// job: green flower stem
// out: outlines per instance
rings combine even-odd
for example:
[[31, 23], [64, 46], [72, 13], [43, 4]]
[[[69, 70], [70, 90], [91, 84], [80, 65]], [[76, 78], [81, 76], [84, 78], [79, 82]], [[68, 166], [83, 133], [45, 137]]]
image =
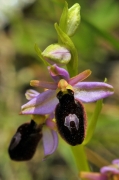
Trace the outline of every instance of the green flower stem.
[[84, 149], [84, 146], [83, 145], [80, 145], [76, 146], [71, 146], [71, 149], [75, 159], [77, 166], [78, 170], [81, 171], [85, 171], [89, 172], [90, 170], [87, 159]]

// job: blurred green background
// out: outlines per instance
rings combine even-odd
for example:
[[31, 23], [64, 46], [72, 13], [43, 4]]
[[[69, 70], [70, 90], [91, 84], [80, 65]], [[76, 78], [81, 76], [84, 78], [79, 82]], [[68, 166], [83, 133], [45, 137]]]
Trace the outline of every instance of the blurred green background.
[[[23, 103], [27, 102], [24, 95], [25, 91], [30, 88], [29, 81], [32, 79], [49, 80], [49, 75], [45, 67], [39, 59], [34, 49], [35, 42], [43, 50], [50, 44], [57, 42], [57, 36], [53, 24], [59, 20], [64, 4], [65, 0], [0, 0], [0, 180], [78, 180], [77, 170], [69, 146], [67, 145], [61, 140], [57, 151], [50, 157], [46, 161], [42, 161], [43, 154], [42, 143], [41, 142], [33, 159], [28, 162], [14, 162], [10, 160], [7, 151], [11, 138], [19, 125], [30, 120], [30, 116], [22, 116], [18, 115], [20, 111], [20, 107]], [[108, 80], [108, 83], [114, 86], [115, 94], [111, 97], [105, 99], [103, 109], [98, 121], [94, 136], [86, 148], [86, 152], [91, 166], [94, 171], [98, 171], [100, 167], [109, 163], [114, 159], [119, 157], [119, 106], [119, 1], [115, 0], [67, 0], [70, 8], [77, 1], [81, 6], [81, 22], [78, 30], [72, 39], [79, 53], [79, 72], [88, 69], [92, 69], [92, 75], [86, 80], [91, 81], [104, 81], [105, 76]], [[89, 121], [94, 109], [95, 103], [85, 105]], [[43, 89], [36, 89], [40, 91]]]

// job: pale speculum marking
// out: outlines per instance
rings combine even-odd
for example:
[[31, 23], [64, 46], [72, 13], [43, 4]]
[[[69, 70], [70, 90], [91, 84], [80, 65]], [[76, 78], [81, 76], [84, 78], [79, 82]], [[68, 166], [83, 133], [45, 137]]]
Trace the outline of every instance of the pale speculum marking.
[[12, 140], [12, 144], [10, 148], [11, 150], [16, 147], [19, 143], [21, 139], [21, 133], [17, 132], [15, 136], [14, 136]]
[[69, 115], [65, 117], [65, 121], [64, 124], [71, 132], [72, 130], [73, 129], [74, 129], [78, 130], [79, 128], [79, 121], [78, 117], [74, 114], [69, 114]]

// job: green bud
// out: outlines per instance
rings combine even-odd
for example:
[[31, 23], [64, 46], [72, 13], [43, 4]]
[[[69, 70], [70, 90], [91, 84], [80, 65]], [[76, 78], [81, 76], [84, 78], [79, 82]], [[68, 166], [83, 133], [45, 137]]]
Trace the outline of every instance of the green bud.
[[74, 4], [68, 11], [67, 24], [67, 33], [70, 37], [71, 36], [74, 34], [78, 27], [80, 22], [80, 5], [78, 3]]
[[50, 64], [54, 64], [55, 63], [59, 65], [65, 65], [70, 61], [71, 57], [70, 51], [63, 46], [62, 46], [58, 44], [51, 44], [53, 45], [49, 45], [42, 53], [42, 55], [46, 60], [46, 61], [50, 63]]
[[68, 9], [68, 5], [66, 1], [65, 4], [60, 20], [59, 25], [59, 26], [62, 30], [63, 31], [69, 36], [72, 36], [74, 34], [78, 27], [80, 22], [80, 5], [78, 3], [74, 4], [71, 8]]

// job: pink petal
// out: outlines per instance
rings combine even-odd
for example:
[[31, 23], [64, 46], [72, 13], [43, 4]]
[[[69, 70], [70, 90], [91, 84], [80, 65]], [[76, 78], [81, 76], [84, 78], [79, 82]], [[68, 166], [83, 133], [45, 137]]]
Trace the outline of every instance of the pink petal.
[[115, 174], [119, 174], [119, 169], [115, 168], [117, 167], [109, 166], [106, 166], [102, 167], [100, 171], [102, 174], [106, 174], [110, 173]]
[[116, 159], [112, 161], [112, 164], [115, 164], [119, 166], [119, 159]]
[[56, 97], [55, 91], [53, 90], [48, 90], [40, 94], [31, 100], [27, 103], [22, 106], [21, 109], [21, 114], [42, 114], [40, 115], [48, 114], [52, 113], [55, 109], [55, 108], [58, 103], [58, 99]]
[[35, 80], [31, 80], [30, 83], [31, 86], [36, 87], [43, 87], [43, 88], [55, 90], [57, 87], [57, 83], [52, 82], [48, 82]]
[[108, 180], [108, 177], [106, 175], [98, 173], [88, 172], [82, 172], [81, 171], [80, 176], [82, 179], [91, 180]]
[[87, 103], [96, 101], [100, 99], [105, 98], [113, 94], [114, 93], [113, 88], [112, 86], [106, 83], [100, 82], [80, 82], [76, 84], [75, 83], [74, 89], [75, 87], [75, 98], [82, 101], [83, 102]]
[[50, 129], [45, 127], [44, 129], [43, 127], [43, 141], [44, 153], [45, 157], [52, 154], [56, 149], [58, 145], [58, 136], [56, 131], [52, 130], [50, 130]]
[[86, 70], [76, 76], [72, 78], [69, 80], [69, 84], [74, 85], [79, 82], [82, 81], [88, 77], [91, 73], [91, 71], [90, 70]]
[[49, 72], [54, 81], [58, 82], [60, 79], [65, 79], [67, 82], [69, 79], [69, 73], [64, 69], [59, 67], [55, 64], [52, 66], [48, 67]]

